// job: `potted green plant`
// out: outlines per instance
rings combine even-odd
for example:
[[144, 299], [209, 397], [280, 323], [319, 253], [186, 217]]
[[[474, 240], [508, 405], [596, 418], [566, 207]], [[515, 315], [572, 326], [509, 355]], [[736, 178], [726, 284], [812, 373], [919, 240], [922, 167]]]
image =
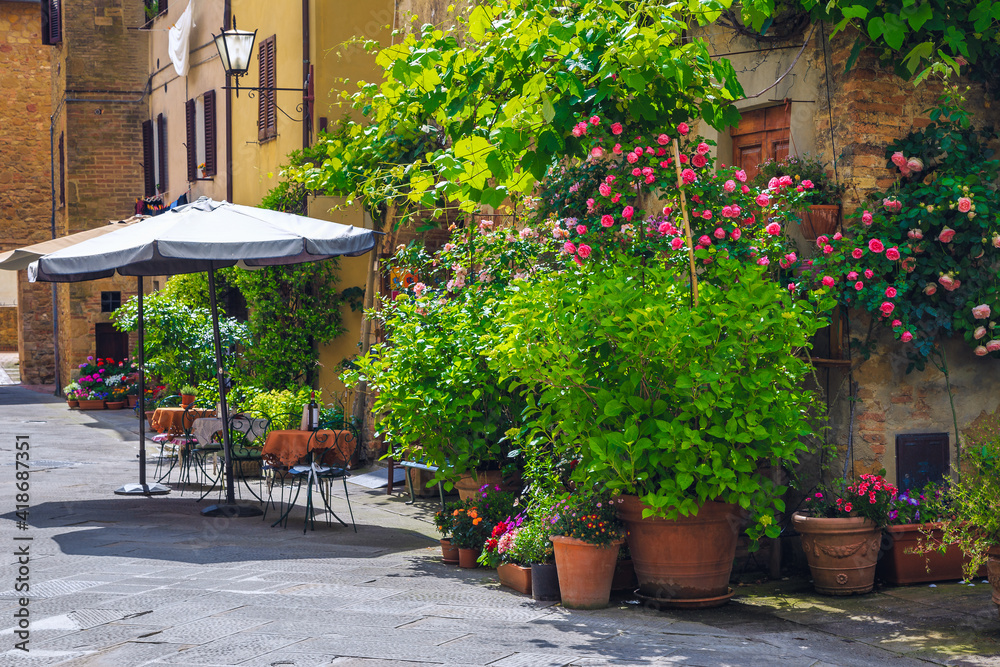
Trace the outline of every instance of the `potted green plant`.
[[1000, 437], [994, 424], [994, 431], [970, 443], [966, 450], [966, 464], [958, 481], [951, 485], [948, 495], [953, 513], [953, 519], [944, 523], [944, 542], [958, 544], [967, 557], [962, 569], [966, 579], [972, 579], [985, 564], [992, 589], [992, 601], [997, 604], [1000, 613], [1000, 513], [996, 502], [1000, 495]]
[[611, 587], [620, 546], [624, 540], [624, 530], [617, 517], [617, 505], [622, 499], [612, 500], [603, 495], [573, 494], [555, 506], [549, 530], [554, 553], [563, 607], [580, 609], [593, 609], [606, 607], [610, 598]]
[[459, 553], [458, 548], [452, 541], [451, 535], [453, 530], [453, 512], [459, 509], [459, 505], [455, 503], [450, 503], [442, 510], [435, 514], [435, 527], [442, 536], [440, 540], [443, 562], [447, 564], [458, 564], [459, 560]]
[[195, 402], [198, 392], [197, 388], [191, 385], [185, 385], [180, 388], [181, 401], [182, 407], [188, 407]]
[[897, 489], [881, 475], [862, 474], [850, 485], [847, 480], [839, 480], [829, 489], [806, 498], [804, 511], [793, 513], [792, 525], [802, 538], [802, 546], [811, 570], [816, 591], [828, 595], [850, 595], [870, 592], [874, 584], [875, 571], [882, 540], [882, 530], [889, 522], [889, 515]]
[[813, 187], [808, 188], [808, 206], [803, 210], [800, 230], [806, 241], [815, 241], [820, 235], [833, 235], [840, 224], [841, 201], [845, 188], [844, 184], [836, 182], [822, 160], [807, 153], [802, 156], [790, 156], [778, 161], [770, 159], [758, 166], [758, 172], [752, 183], [759, 188], [771, 188], [783, 177], [791, 178], [794, 186], [799, 186], [806, 181]]

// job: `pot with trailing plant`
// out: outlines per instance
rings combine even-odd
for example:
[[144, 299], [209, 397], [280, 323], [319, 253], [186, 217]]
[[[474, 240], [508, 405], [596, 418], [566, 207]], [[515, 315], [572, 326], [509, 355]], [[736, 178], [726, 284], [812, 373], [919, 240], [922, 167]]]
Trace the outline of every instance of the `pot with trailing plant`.
[[527, 595], [531, 594], [532, 589], [531, 566], [526, 564], [522, 549], [517, 543], [522, 528], [525, 524], [524, 514], [513, 517], [508, 517], [496, 524], [485, 544], [478, 561], [483, 566], [496, 569], [501, 585], [508, 587]]
[[948, 494], [953, 514], [953, 519], [944, 523], [944, 542], [958, 544], [968, 559], [962, 568], [966, 579], [972, 579], [985, 564], [992, 589], [992, 600], [997, 606], [1000, 614], [1000, 511], [997, 500], [1000, 496], [1000, 421], [995, 413], [992, 417], [994, 425], [991, 433], [987, 433], [967, 443], [965, 461], [959, 480], [950, 486]]
[[549, 529], [558, 576], [560, 593], [563, 606], [578, 609], [594, 609], [606, 607], [610, 598], [611, 587], [620, 546], [624, 542], [623, 529], [616, 512], [617, 502], [602, 495], [574, 494], [568, 496], [554, 507]]
[[[532, 275], [509, 293], [498, 312], [500, 331], [488, 353], [497, 373], [510, 375], [533, 394], [533, 419], [558, 431], [561, 446], [579, 453], [573, 481], [582, 489], [592, 484], [623, 494], [619, 509], [642, 596], [664, 606], [708, 606], [724, 604], [733, 593], [728, 584], [738, 536], [745, 524], [751, 537], [780, 534], [776, 515], [783, 511], [783, 488], [756, 472], [762, 465], [794, 460], [805, 447], [801, 436], [815, 431], [815, 394], [804, 387], [812, 369], [799, 355], [825, 321], [832, 299], [800, 299], [777, 279], [777, 267], [787, 268], [796, 259], [784, 231], [810, 186], [785, 179], [765, 190], [752, 188], [741, 169], [713, 167], [709, 142], [689, 137], [686, 123], [652, 137], [648, 146], [626, 138], [619, 122], [606, 127], [597, 117], [580, 122], [574, 133], [607, 168], [598, 188], [571, 218], [541, 220], [539, 235], [561, 239], [564, 270]], [[644, 213], [637, 193], [654, 195], [656, 208]]]
[[793, 187], [802, 187], [808, 191], [806, 206], [801, 212], [801, 220], [799, 229], [804, 239], [814, 242], [821, 235], [832, 235], [837, 232], [841, 219], [841, 200], [846, 186], [836, 182], [822, 160], [805, 154], [801, 156], [789, 156], [779, 161], [769, 160], [758, 166], [758, 172], [753, 181], [754, 185], [760, 188], [775, 188], [782, 177], [791, 179]]
[[801, 536], [802, 544], [813, 578], [814, 586], [817, 592], [829, 595], [847, 595], [868, 593], [873, 589], [876, 566], [882, 542], [882, 529], [888, 524], [892, 501], [897, 489], [880, 475], [863, 474], [850, 485], [847, 480], [839, 480], [830, 488], [806, 498], [804, 511], [793, 513], [792, 526]]
[[458, 564], [459, 560], [459, 553], [457, 545], [453, 544], [451, 536], [453, 529], [453, 512], [461, 507], [456, 503], [450, 503], [442, 510], [435, 514], [435, 526], [442, 536], [440, 540], [443, 562], [447, 564]]
[[514, 501], [515, 497], [512, 493], [504, 491], [499, 487], [490, 487], [485, 485], [476, 491], [475, 497], [457, 503], [451, 514], [452, 543], [459, 549], [459, 566], [465, 568], [475, 568], [484, 546], [495, 526], [513, 513]]
[[82, 389], [77, 382], [72, 382], [63, 388], [64, 395], [67, 400], [67, 404], [69, 408], [75, 408], [80, 404], [78, 399]]

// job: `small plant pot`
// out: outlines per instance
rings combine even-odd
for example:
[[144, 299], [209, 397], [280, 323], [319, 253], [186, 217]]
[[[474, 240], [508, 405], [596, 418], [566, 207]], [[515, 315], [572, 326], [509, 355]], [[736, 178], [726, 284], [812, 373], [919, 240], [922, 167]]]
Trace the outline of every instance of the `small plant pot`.
[[138, 397], [136, 396], [128, 396], [127, 399], [127, 403], [129, 408], [135, 408], [138, 402]]
[[560, 600], [560, 593], [557, 569], [555, 563], [545, 563], [531, 565], [532, 587], [532, 597], [538, 601], [556, 601]]
[[78, 408], [79, 404], [79, 401], [75, 399], [70, 399], [72, 400], [67, 400], [67, 406], [70, 408]]
[[497, 566], [497, 571], [501, 585], [510, 588], [526, 595], [531, 595], [532, 591], [532, 568], [509, 563], [505, 563]]
[[101, 410], [105, 409], [105, 400], [99, 400], [79, 399], [79, 409], [84, 410]]
[[459, 560], [459, 548], [453, 545], [450, 538], [445, 538], [440, 540], [443, 562], [449, 564], [458, 564]]
[[458, 561], [461, 568], [473, 569], [479, 567], [477, 560], [481, 552], [481, 549], [464, 548], [458, 548]]
[[600, 546], [574, 538], [563, 536], [551, 536], [557, 568], [561, 598], [564, 607], [576, 609], [598, 609], [606, 607], [610, 599], [611, 586], [620, 545], [625, 541], [620, 539], [610, 545]]
[[196, 398], [196, 395], [181, 394], [181, 406], [186, 408], [193, 404]]
[[124, 401], [109, 401], [105, 403], [108, 410], [117, 410], [122, 409], [126, 406]]

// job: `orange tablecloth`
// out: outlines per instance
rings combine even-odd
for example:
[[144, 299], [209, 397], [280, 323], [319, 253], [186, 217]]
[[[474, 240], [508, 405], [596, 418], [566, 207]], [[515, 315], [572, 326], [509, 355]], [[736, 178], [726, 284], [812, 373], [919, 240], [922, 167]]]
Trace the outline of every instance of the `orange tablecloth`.
[[279, 464], [288, 467], [295, 465], [313, 451], [330, 450], [325, 457], [324, 463], [344, 465], [350, 462], [355, 450], [354, 436], [347, 430], [320, 430], [315, 432], [298, 430], [276, 430], [268, 433], [262, 452], [263, 461], [275, 465]]
[[161, 433], [168, 432], [175, 435], [189, 432], [195, 419], [203, 417], [214, 417], [216, 414], [215, 410], [196, 408], [168, 407], [166, 408], [159, 408], [155, 410], [150, 421], [151, 428]]

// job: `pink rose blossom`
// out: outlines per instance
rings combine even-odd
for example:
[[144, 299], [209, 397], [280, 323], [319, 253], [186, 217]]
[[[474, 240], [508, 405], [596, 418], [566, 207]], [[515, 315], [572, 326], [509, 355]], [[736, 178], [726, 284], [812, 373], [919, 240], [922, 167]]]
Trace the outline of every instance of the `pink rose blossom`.
[[869, 211], [865, 210], [862, 215], [862, 220], [863, 224], [867, 225], [871, 225], [873, 221], [873, 216]]
[[811, 189], [815, 186], [814, 185], [812, 181], [808, 179], [805, 179], [801, 181], [801, 183], [802, 187], [806, 189]]
[[613, 154], [620, 155], [622, 152], [622, 148], [620, 143], [616, 143], [612, 150]]
[[617, 193], [613, 195], [611, 199], [612, 203], [617, 203], [620, 201], [621, 195], [620, 193]]
[[974, 339], [978, 340], [983, 338], [987, 334], [987, 330], [984, 326], [980, 326], [975, 329], [974, 334]]
[[913, 335], [910, 331], [906, 331], [901, 334], [901, 341], [904, 342], [909, 342], [913, 339]]
[[826, 235], [821, 235], [817, 237], [816, 242], [817, 246], [821, 248], [828, 243], [829, 239]]
[[710, 146], [704, 142], [700, 142], [696, 149], [697, 154], [702, 155], [707, 154], [710, 150]]
[[747, 178], [747, 174], [743, 169], [736, 171], [734, 175], [735, 175], [736, 179], [742, 183], [746, 182]]
[[852, 257], [855, 259], [860, 259], [863, 255], [863, 249], [859, 248], [855, 248], [852, 252]]
[[834, 239], [832, 240], [838, 241], [842, 239], [843, 237], [841, 233], [840, 232], [836, 232], [832, 238]]
[[679, 161], [681, 165], [689, 163], [688, 162], [688, 156], [685, 154], [681, 154], [679, 157]]
[[571, 242], [566, 242], [563, 247], [563, 252], [566, 253], [571, 254], [575, 253], [577, 249], [575, 244]]
[[942, 229], [939, 235], [937, 240], [943, 243], [949, 243], [953, 238], [956, 233], [956, 231], [947, 226]]
[[599, 146], [595, 146], [591, 151], [591, 156], [595, 158], [599, 158], [603, 157], [603, 149]]
[[602, 196], [607, 197], [611, 195], [611, 189], [609, 185], [605, 183], [601, 183], [599, 186], [599, 192]]
[[986, 347], [989, 352], [995, 352], [1000, 351], [1000, 340], [995, 339], [990, 341], [986, 345]]
[[923, 290], [926, 295], [930, 296], [936, 293], [937, 289], [936, 285], [932, 283], [928, 283]]
[[623, 130], [622, 124], [616, 122], [612, 124], [611, 129], [612, 133], [617, 136], [621, 134]]
[[888, 316], [893, 312], [895, 307], [893, 303], [886, 301], [880, 305], [880, 310], [884, 316]]
[[978, 356], [985, 356], [990, 351], [985, 347], [981, 345], [974, 348], [974, 353]]
[[750, 192], [750, 187], [744, 184], [742, 185], [741, 186], [741, 192], [744, 194], [749, 194]]
[[583, 225], [576, 225], [576, 230], [579, 235], [583, 235], [587, 233], [587, 227]]
[[579, 137], [587, 133], [587, 125], [583, 122], [579, 123], [573, 128], [572, 133], [574, 136]]
[[891, 156], [891, 160], [897, 167], [901, 167], [905, 166], [907, 161], [902, 152], [897, 151]]
[[847, 279], [850, 280], [856, 280], [858, 276], [858, 274], [856, 271], [852, 271], [847, 274]]
[[694, 182], [698, 179], [695, 173], [692, 169], [688, 168], [683, 170], [681, 174], [682, 180], [685, 184], [689, 184]]
[[624, 208], [622, 212], [622, 216], [627, 220], [631, 221], [634, 214], [634, 210], [632, 206], [629, 205]]
[[776, 222], [772, 222], [765, 227], [765, 232], [773, 236], [777, 236], [781, 232], [781, 228], [780, 224]]
[[734, 191], [736, 187], [736, 182], [732, 180], [728, 180], [724, 183], [723, 188], [725, 192], [730, 193]]
[[726, 235], [726, 233], [721, 227], [716, 229], [713, 233], [713, 236], [717, 239], [721, 239], [719, 240], [725, 239]]
[[696, 154], [691, 159], [692, 165], [696, 168], [702, 168], [706, 166], [707, 160], [704, 155]]
[[594, 210], [595, 204], [595, 200], [592, 198], [588, 198], [586, 204], [587, 202], [587, 212], [591, 214]]
[[676, 237], [671, 240], [671, 248], [674, 250], [679, 250], [683, 245], [683, 241], [680, 237]]
[[769, 264], [769, 258], [765, 256], [761, 257], [757, 260], [757, 264], [761, 266], [768, 266]]
[[989, 305], [985, 304], [981, 304], [972, 308], [972, 312], [973, 316], [977, 319], [988, 319], [991, 314], [991, 309]]
[[585, 259], [589, 257], [591, 253], [591, 247], [585, 244], [581, 244], [577, 250], [578, 254], [581, 258]]
[[945, 289], [952, 290], [955, 282], [951, 275], [946, 274], [939, 277], [938, 281]]
[[637, 167], [632, 170], [631, 174], [636, 177], [640, 176], [642, 174], [642, 170]]
[[873, 271], [870, 269], [866, 269], [864, 272], [865, 278], [870, 279], [873, 277]]
[[830, 276], [824, 276], [821, 281], [824, 286], [829, 287], [834, 286], [835, 282], [834, 278]]
[[885, 296], [888, 298], [895, 298], [897, 295], [897, 291], [895, 287], [890, 286], [885, 289]]
[[689, 127], [687, 123], [682, 122], [677, 125], [677, 132], [681, 135], [687, 135], [689, 131]]
[[886, 258], [892, 261], [899, 260], [901, 256], [897, 247], [894, 246], [887, 249], [886, 252]]
[[789, 263], [793, 263], [797, 260], [797, 256], [796, 253], [792, 252], [785, 255], [785, 261], [786, 259]]
[[762, 207], [766, 207], [770, 202], [769, 198], [766, 194], [762, 193], [757, 196], [755, 200], [758, 206]]
[[637, 162], [638, 161], [638, 157], [633, 153], [629, 152], [626, 156], [627, 161], [631, 164], [633, 164]]
[[781, 176], [778, 180], [779, 187], [787, 187], [791, 185], [793, 181], [790, 176], [784, 175], [786, 176]]
[[881, 253], [884, 249], [884, 245], [880, 240], [876, 239], [871, 239], [868, 244], [869, 250], [875, 253]]
[[612, 216], [608, 214], [602, 215], [601, 222], [602, 226], [606, 228], [610, 227], [614, 224], [614, 220]]
[[861, 291], [864, 287], [864, 283], [861, 281], [857, 281], [854, 286], [855, 290], [857, 291]]
[[710, 246], [712, 242], [710, 237], [706, 235], [702, 235], [699, 239], [699, 244], [703, 245], [704, 246]]
[[915, 172], [920, 172], [924, 167], [923, 161], [920, 158], [912, 157], [907, 160], [906, 165], [909, 170]]
[[959, 197], [957, 204], [958, 210], [963, 213], [968, 213], [971, 209], [971, 205], [972, 203], [970, 197]]
[[648, 145], [645, 149], [645, 154], [650, 155], [654, 154], [655, 152], [653, 148], [649, 146]]
[[661, 134], [657, 137], [657, 141], [662, 147], [662, 145], [666, 145], [669, 141], [669, 137], [665, 134]]
[[773, 191], [777, 189], [779, 184], [779, 179], [776, 177], [772, 177], [768, 183], [768, 189]]
[[828, 244], [824, 246], [823, 250], [824, 254], [829, 254], [833, 253], [834, 249], [831, 245]]
[[741, 230], [738, 228], [734, 228], [732, 232], [730, 234], [731, 239], [735, 241], [740, 239], [741, 235]]

